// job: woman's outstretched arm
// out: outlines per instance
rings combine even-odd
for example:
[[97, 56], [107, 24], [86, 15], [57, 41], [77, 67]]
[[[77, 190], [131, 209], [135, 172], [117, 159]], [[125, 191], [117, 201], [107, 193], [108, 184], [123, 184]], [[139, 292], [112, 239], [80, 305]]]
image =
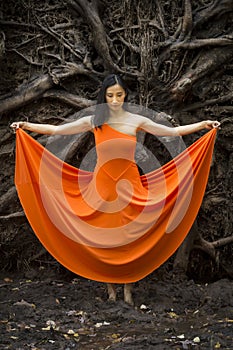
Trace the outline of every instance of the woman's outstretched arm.
[[159, 136], [182, 136], [196, 132], [205, 129], [219, 128], [220, 124], [220, 122], [216, 121], [208, 120], [195, 123], [176, 127], [170, 127], [159, 124], [154, 122], [147, 118], [143, 117], [142, 117], [140, 121], [140, 128], [149, 133]]
[[17, 122], [13, 122], [10, 126], [13, 130], [15, 130], [19, 128], [30, 131], [42, 134], [59, 134], [63, 135], [74, 134], [78, 133], [92, 130], [93, 126], [92, 125], [92, 118], [91, 116], [87, 116], [79, 119], [76, 121], [64, 124], [58, 125], [45, 124], [33, 123], [21, 121]]

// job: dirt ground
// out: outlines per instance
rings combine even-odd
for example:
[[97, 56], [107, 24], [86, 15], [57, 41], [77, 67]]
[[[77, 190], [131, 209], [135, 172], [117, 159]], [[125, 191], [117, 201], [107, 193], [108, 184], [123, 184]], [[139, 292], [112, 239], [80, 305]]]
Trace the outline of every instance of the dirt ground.
[[185, 278], [180, 278], [160, 269], [141, 281], [136, 283], [134, 287], [134, 307], [126, 304], [122, 301], [123, 290], [121, 285], [117, 286], [118, 294], [118, 299], [117, 303], [107, 301], [107, 293], [105, 284], [78, 277], [70, 273], [63, 273], [42, 267], [39, 271], [31, 270], [26, 273], [18, 274], [1, 273], [0, 278], [0, 349], [35, 350], [110, 349], [133, 349], [144, 350], [155, 349], [159, 350], [174, 349], [199, 349], [203, 350], [220, 349], [233, 349], [233, 281], [224, 279], [208, 284], [197, 284]]

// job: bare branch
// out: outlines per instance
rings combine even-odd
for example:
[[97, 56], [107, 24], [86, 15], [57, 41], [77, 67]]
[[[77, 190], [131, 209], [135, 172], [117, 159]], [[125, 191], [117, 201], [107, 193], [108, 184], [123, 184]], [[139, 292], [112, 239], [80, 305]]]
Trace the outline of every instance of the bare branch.
[[43, 94], [54, 86], [54, 84], [58, 84], [61, 80], [79, 74], [86, 74], [89, 72], [82, 65], [78, 65], [73, 63], [69, 63], [57, 69], [53, 69], [50, 74], [46, 74], [41, 76], [37, 78], [25, 85], [20, 86], [17, 92], [12, 96], [2, 100], [0, 107], [0, 113], [18, 108], [24, 106], [32, 101], [42, 97]]
[[38, 26], [45, 32], [53, 37], [58, 41], [67, 49], [76, 57], [80, 60], [83, 61], [83, 55], [81, 52], [77, 52], [77, 49], [73, 50], [72, 45], [61, 35], [60, 35], [55, 31], [51, 28], [43, 26], [42, 24], [38, 22]]
[[122, 42], [124, 44], [132, 51], [138, 53], [140, 53], [140, 51], [139, 47], [133, 44], [126, 41], [122, 36], [118, 35], [118, 36]]
[[81, 8], [81, 13], [86, 19], [92, 31], [93, 35], [93, 42], [96, 49], [98, 53], [103, 60], [103, 63], [107, 69], [110, 69], [114, 71], [120, 71], [119, 67], [113, 62], [109, 52], [109, 48], [107, 43], [108, 41], [107, 37], [106, 32], [102, 23], [99, 16], [96, 2], [94, 1], [76, 0], [66, 0], [74, 9], [76, 11], [80, 13]]
[[228, 94], [227, 95], [218, 97], [218, 98], [207, 100], [203, 102], [200, 102], [194, 103], [186, 107], [182, 108], [183, 111], [190, 111], [202, 108], [206, 106], [208, 106], [218, 104], [223, 102], [230, 101], [233, 99], [233, 94], [232, 92]]
[[66, 62], [65, 64], [52, 69], [50, 72], [50, 74], [55, 84], [59, 84], [60, 81], [75, 75], [85, 75], [89, 76], [91, 72], [92, 73], [96, 73], [95, 72], [88, 69], [84, 68], [83, 64], [78, 64], [71, 62]]
[[52, 98], [57, 99], [66, 103], [72, 106], [82, 108], [86, 108], [91, 106], [95, 104], [96, 103], [95, 101], [86, 99], [73, 94], [69, 93], [65, 91], [55, 90], [51, 89], [53, 90], [46, 91], [43, 95], [42, 97], [47, 98]]
[[23, 106], [32, 101], [39, 98], [45, 91], [53, 87], [54, 84], [49, 74], [47, 74], [39, 77], [28, 83], [26, 86], [24, 85], [19, 88], [14, 95], [1, 101], [0, 108], [0, 113], [6, 112]]
[[13, 26], [26, 27], [31, 29], [35, 29], [37, 28], [36, 25], [35, 25], [28, 23], [23, 23], [14, 21], [10, 21], [0, 20], [0, 25], [7, 26]]
[[[110, 31], [109, 34], [111, 34], [118, 33], [118, 32], [127, 30], [132, 29], [140, 29], [140, 25], [133, 25], [133, 26], [116, 28]], [[153, 26], [153, 22], [151, 22], [152, 27]]]
[[226, 237], [213, 242], [212, 241], [213, 246], [217, 248], [222, 246], [227, 245], [231, 243], [233, 243], [233, 234], [232, 236]]
[[232, 0], [224, 0], [218, 1], [220, 0], [215, 0], [210, 6], [206, 7], [203, 9], [194, 13], [194, 27], [200, 26], [210, 21], [211, 18], [221, 16], [225, 14], [233, 11], [233, 5]]
[[13, 186], [6, 191], [8, 192], [6, 192], [1, 196], [0, 201], [0, 212], [2, 212], [6, 210], [9, 206], [9, 205], [16, 196], [16, 190], [15, 186]]
[[37, 66], [39, 67], [43, 67], [43, 63], [38, 62], [34, 62], [32, 59], [28, 58], [23, 54], [21, 53], [16, 49], [12, 49], [11, 51], [15, 52], [17, 54], [21, 57], [28, 63], [31, 65]]
[[[21, 42], [21, 43], [16, 45], [14, 48], [14, 49], [18, 49], [21, 48], [21, 47], [26, 45], [34, 41], [35, 40], [40, 39], [38, 38], [42, 37], [42, 34], [38, 34], [36, 35], [35, 35], [30, 38], [26, 40]], [[11, 51], [11, 49], [8, 50]]]
[[[174, 99], [180, 100], [184, 97], [187, 92], [190, 91], [193, 85], [194, 84], [205, 76], [210, 74], [218, 69], [218, 67], [222, 67], [225, 63], [232, 59], [233, 47], [226, 47], [224, 51], [218, 47], [203, 53], [199, 58], [195, 65], [195, 69], [188, 69], [187, 73], [183, 75], [181, 79], [177, 81], [175, 85], [171, 90]], [[216, 56], [218, 58], [216, 61]]]
[[160, 23], [160, 28], [162, 28], [162, 31], [166, 39], [167, 38], [169, 37], [168, 33], [166, 29], [164, 17], [161, 5], [161, 2], [157, 0], [156, 0], [156, 4], [158, 9], [158, 15]]
[[25, 217], [25, 213], [22, 211], [14, 213], [11, 214], [0, 216], [0, 219], [3, 220], [7, 220], [15, 218], [24, 217]]
[[193, 249], [197, 249], [201, 250], [205, 252], [215, 261], [216, 257], [216, 252], [214, 247], [213, 244], [207, 241], [200, 236], [199, 237], [198, 242], [193, 247]]
[[42, 248], [38, 253], [29, 258], [29, 262], [32, 262], [36, 260], [48, 252], [47, 251], [45, 248]]
[[190, 0], [185, 0], [185, 5], [184, 3], [185, 8], [183, 20], [182, 26], [182, 30], [180, 34], [179, 41], [183, 41], [185, 37], [186, 38], [189, 38], [191, 34], [192, 28], [192, 8]]
[[209, 46], [216, 46], [214, 47], [222, 46], [233, 45], [233, 36], [231, 36], [227, 35], [229, 36], [225, 36], [218, 38], [198, 39], [191, 40], [193, 41], [187, 41], [176, 43], [171, 45], [170, 50], [169, 48], [170, 51], [180, 49], [195, 49], [204, 47]]

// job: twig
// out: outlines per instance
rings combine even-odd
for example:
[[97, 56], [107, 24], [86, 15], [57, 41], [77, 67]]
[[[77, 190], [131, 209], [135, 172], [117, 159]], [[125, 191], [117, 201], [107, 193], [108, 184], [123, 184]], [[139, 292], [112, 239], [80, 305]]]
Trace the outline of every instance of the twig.
[[95, 104], [95, 101], [90, 100], [83, 98], [80, 97], [71, 93], [69, 93], [65, 91], [49, 90], [50, 91], [46, 91], [43, 95], [43, 97], [50, 98], [55, 98], [61, 100], [59, 101], [63, 101], [72, 106], [83, 108], [86, 108], [91, 106]]
[[218, 247], [220, 247], [226, 245], [230, 243], [233, 243], [233, 235], [228, 237], [227, 237], [219, 239], [219, 240], [212, 242], [213, 246], [217, 248]]
[[228, 95], [222, 96], [218, 98], [207, 100], [204, 102], [198, 102], [186, 107], [182, 108], [182, 111], [190, 111], [205, 107], [205, 106], [217, 104], [222, 102], [231, 101], [233, 97], [233, 93], [229, 93]]
[[0, 25], [11, 26], [19, 26], [31, 28], [35, 29], [37, 28], [36, 25], [25, 23], [18, 22], [14, 21], [8, 21], [0, 20]]
[[30, 262], [34, 261], [44, 255], [47, 251], [45, 248], [42, 248], [38, 253], [34, 255], [30, 258], [29, 259], [28, 261]]
[[[17, 49], [32, 42], [33, 41], [41, 37], [42, 35], [43, 34], [38, 34], [29, 39], [24, 41], [17, 45], [14, 49]], [[11, 51], [11, 49], [10, 49], [7, 51]]]
[[162, 10], [160, 1], [156, 0], [156, 2], [158, 9], [158, 15], [160, 22], [162, 30], [166, 39], [167, 38], [169, 37], [167, 30], [166, 32], [166, 28], [164, 20], [163, 12]]
[[47, 28], [44, 26], [38, 21], [38, 26], [45, 32], [53, 37], [58, 41], [65, 47], [76, 57], [81, 60], [83, 60], [83, 56], [79, 51], [77, 54], [77, 52], [73, 50], [71, 45], [62, 35], [58, 35], [52, 28]]
[[185, 0], [185, 7], [183, 19], [182, 28], [180, 35], [179, 40], [180, 41], [184, 40], [184, 38], [189, 38], [192, 30], [192, 8], [190, 0]]
[[12, 51], [16, 53], [20, 56], [27, 62], [31, 65], [38, 66], [38, 67], [42, 67], [44, 65], [41, 63], [32, 61], [32, 60], [28, 58], [17, 50], [16, 49], [13, 49], [9, 50], [6, 51]]
[[171, 50], [184, 49], [194, 49], [209, 46], [213, 46], [217, 47], [222, 46], [233, 45], [233, 40], [232, 36], [224, 36], [220, 38], [196, 39], [192, 41], [185, 41], [172, 44], [170, 48], [170, 52]]
[[24, 217], [25, 215], [26, 214], [22, 211], [18, 212], [6, 215], [0, 216], [0, 219], [4, 220], [8, 220], [13, 218]]

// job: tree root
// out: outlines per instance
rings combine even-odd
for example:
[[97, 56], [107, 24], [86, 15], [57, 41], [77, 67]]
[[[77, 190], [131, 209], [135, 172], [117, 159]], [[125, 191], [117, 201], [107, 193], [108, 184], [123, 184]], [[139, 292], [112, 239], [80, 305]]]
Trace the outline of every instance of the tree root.
[[224, 50], [217, 48], [208, 51], [201, 54], [196, 64], [195, 70], [192, 68], [188, 69], [187, 73], [183, 75], [181, 79], [178, 80], [172, 88], [171, 91], [174, 99], [179, 100], [184, 100], [185, 95], [191, 90], [192, 86], [204, 77], [216, 71], [221, 67], [227, 62], [232, 59], [233, 47], [229, 47]]
[[114, 63], [110, 55], [107, 35], [105, 29], [101, 20], [99, 16], [98, 9], [97, 1], [93, 0], [89, 1], [81, 0], [67, 0], [71, 7], [72, 6], [74, 10], [83, 16], [87, 21], [93, 34], [93, 42], [96, 49], [98, 53], [103, 60], [103, 63], [106, 69], [117, 72], [120, 71], [119, 67]]
[[14, 218], [25, 217], [25, 213], [22, 211], [18, 211], [20, 212], [16, 212], [11, 214], [5, 215], [1, 215], [0, 218], [2, 220], [9, 220]]
[[[68, 64], [58, 69], [54, 69], [48, 74], [42, 75], [30, 82], [19, 87], [18, 92], [12, 96], [2, 100], [0, 106], [0, 114], [9, 111], [22, 107], [29, 103], [42, 97], [45, 92], [51, 89], [56, 85], [59, 84], [60, 80], [69, 78], [70, 77], [81, 74], [91, 73], [85, 69], [82, 65], [72, 64]], [[83, 98], [82, 100], [78, 100], [81, 102], [81, 106], [85, 102]], [[61, 96], [58, 92], [57, 97]], [[87, 105], [91, 105], [86, 101]], [[70, 101], [73, 102], [74, 98]], [[76, 101], [77, 103], [78, 99], [77, 97]]]
[[15, 186], [13, 186], [9, 188], [8, 191], [3, 194], [0, 199], [0, 211], [1, 213], [5, 211], [9, 208], [10, 203], [12, 203], [16, 197], [16, 190]]
[[[200, 102], [194, 103], [186, 107], [182, 108], [182, 111], [191, 111], [199, 109], [204, 107], [213, 105], [217, 105], [224, 102], [231, 101], [233, 98], [233, 92], [230, 92], [229, 94], [222, 96], [219, 97], [214, 99], [207, 100], [203, 102]], [[231, 106], [227, 106], [223, 108], [227, 108], [226, 107], [232, 108]]]

